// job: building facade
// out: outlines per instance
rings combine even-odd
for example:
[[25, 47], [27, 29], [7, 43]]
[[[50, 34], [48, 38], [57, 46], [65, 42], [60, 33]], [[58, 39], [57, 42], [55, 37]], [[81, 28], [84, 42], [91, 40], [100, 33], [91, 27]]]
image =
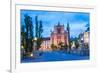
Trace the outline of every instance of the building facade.
[[89, 43], [90, 39], [90, 35], [89, 37], [90, 32], [88, 30], [86, 33], [85, 31], [83, 36], [84, 44], [88, 44], [89, 46], [90, 41]]
[[50, 41], [50, 37], [45, 37], [47, 38], [43, 38], [43, 42], [42, 42], [40, 50], [45, 51], [50, 51], [51, 49], [50, 44], [51, 46]]
[[90, 32], [88, 31], [86, 31], [82, 33], [79, 35], [79, 42], [80, 48], [85, 47], [83, 48], [88, 48], [89, 50], [90, 38]]
[[54, 28], [54, 29], [51, 33], [51, 37], [50, 38], [51, 44], [53, 44], [58, 47], [59, 47], [59, 44], [62, 43], [65, 45], [66, 45], [70, 44], [68, 42], [68, 34], [67, 30], [64, 30], [64, 25], [60, 25], [60, 23], [57, 24], [59, 25], [55, 25]]
[[[51, 50], [52, 50], [51, 46], [52, 44], [58, 48], [60, 47], [60, 43], [62, 43], [64, 45], [69, 45], [69, 39], [70, 37], [68, 35], [68, 27], [65, 31], [64, 26], [65, 25], [61, 25], [58, 21], [58, 24], [54, 26], [53, 32], [52, 30], [50, 36], [51, 37], [45, 38], [43, 38], [43, 43], [42, 41], [41, 48], [40, 49], [44, 51]], [[67, 26], [68, 26], [68, 25], [67, 24]]]

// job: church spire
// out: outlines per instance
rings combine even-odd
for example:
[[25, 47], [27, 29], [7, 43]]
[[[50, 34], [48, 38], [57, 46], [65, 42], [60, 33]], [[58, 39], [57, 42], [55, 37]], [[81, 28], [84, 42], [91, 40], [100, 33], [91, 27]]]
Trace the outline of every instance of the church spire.
[[60, 26], [60, 22], [58, 22], [58, 26]]

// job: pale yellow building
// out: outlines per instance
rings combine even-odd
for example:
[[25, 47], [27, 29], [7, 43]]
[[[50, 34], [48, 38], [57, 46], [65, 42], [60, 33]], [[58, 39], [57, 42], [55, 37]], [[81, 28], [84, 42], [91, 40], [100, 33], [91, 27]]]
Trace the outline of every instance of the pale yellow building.
[[86, 33], [85, 31], [83, 36], [84, 44], [89, 44], [90, 39], [89, 32], [88, 30]]

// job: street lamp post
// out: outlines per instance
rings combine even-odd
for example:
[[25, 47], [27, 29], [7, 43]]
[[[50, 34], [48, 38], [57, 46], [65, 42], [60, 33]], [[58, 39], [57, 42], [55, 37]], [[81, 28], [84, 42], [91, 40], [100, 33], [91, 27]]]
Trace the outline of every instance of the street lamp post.
[[36, 45], [37, 38], [36, 37], [32, 40], [33, 42], [34, 48], [30, 56], [33, 57], [33, 52], [35, 51]]
[[34, 52], [36, 49], [35, 48], [38, 46], [36, 44], [37, 38], [36, 36], [34, 39]]

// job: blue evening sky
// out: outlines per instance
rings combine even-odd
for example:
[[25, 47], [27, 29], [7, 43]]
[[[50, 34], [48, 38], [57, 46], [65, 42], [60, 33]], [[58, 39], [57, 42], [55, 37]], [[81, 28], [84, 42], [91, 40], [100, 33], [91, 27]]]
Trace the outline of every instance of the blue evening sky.
[[41, 19], [43, 23], [43, 35], [42, 33], [43, 37], [49, 37], [51, 32], [50, 31], [54, 29], [54, 25], [57, 25], [59, 21], [61, 24], [62, 25], [64, 25], [65, 30], [67, 26], [67, 23], [69, 23], [70, 29], [70, 33], [71, 37], [77, 37], [80, 33], [85, 31], [90, 24], [89, 23], [90, 19], [88, 18], [90, 17], [89, 14], [90, 13], [75, 12], [64, 12], [56, 11], [58, 12], [54, 11], [44, 11], [30, 10], [21, 10], [21, 14], [20, 12], [21, 16], [21, 25], [25, 25], [24, 20], [24, 16], [25, 14], [29, 15], [32, 19], [33, 23], [33, 26], [35, 26], [35, 16], [39, 16], [38, 17], [39, 22]]

